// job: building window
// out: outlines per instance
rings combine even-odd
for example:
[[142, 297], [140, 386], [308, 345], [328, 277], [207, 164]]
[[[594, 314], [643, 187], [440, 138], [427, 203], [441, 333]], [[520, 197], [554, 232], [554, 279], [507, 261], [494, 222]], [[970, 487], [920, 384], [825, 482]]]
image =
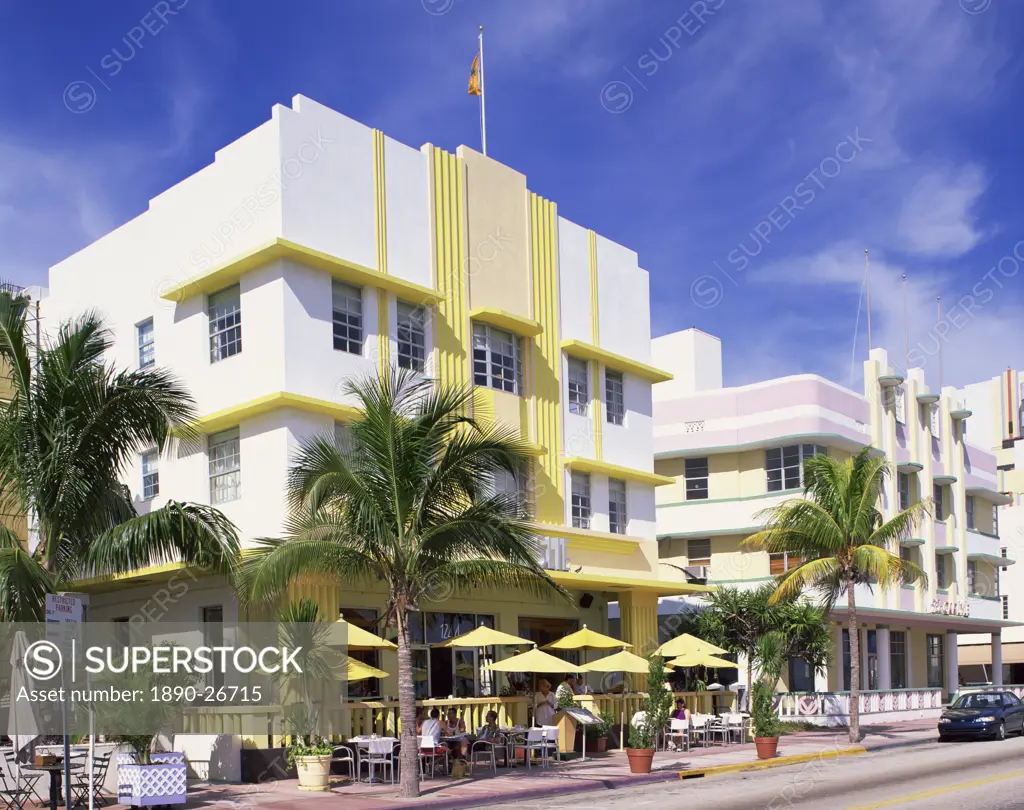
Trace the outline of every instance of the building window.
[[[1000, 556], [1004, 559], [1007, 557], [1008, 547], [1001, 547], [1001, 552]], [[1000, 567], [1002, 572], [1007, 572], [1008, 566], [1004, 565]]]
[[584, 361], [570, 357], [568, 361], [568, 401], [570, 413], [582, 416], [587, 416], [589, 401], [588, 378], [588, 365]]
[[398, 363], [400, 367], [422, 372], [425, 366], [426, 332], [425, 328], [426, 314], [425, 310], [402, 301], [397, 301], [397, 333]]
[[624, 422], [625, 409], [624, 404], [624, 383], [622, 373], [606, 369], [605, 378], [605, 393], [607, 422], [621, 426]]
[[898, 507], [900, 511], [908, 510], [910, 503], [910, 478], [909, 474], [903, 473], [897, 473], [898, 491]]
[[215, 505], [235, 500], [240, 497], [240, 444], [238, 427], [209, 436], [209, 470], [211, 503]]
[[242, 346], [240, 291], [239, 286], [235, 285], [210, 296], [208, 306], [211, 363], [218, 362], [241, 352]]
[[999, 533], [999, 523], [998, 519], [999, 513], [999, 507], [996, 505], [992, 505], [992, 534], [998, 537]]
[[891, 689], [903, 689], [908, 688], [907, 679], [907, 662], [906, 633], [902, 631], [890, 631], [890, 655]]
[[473, 323], [473, 334], [474, 384], [516, 394], [521, 393], [521, 348], [519, 338], [511, 333], [485, 324]]
[[351, 429], [348, 422], [336, 420], [334, 422], [334, 446], [341, 455], [347, 453], [351, 444]]
[[684, 466], [684, 471], [686, 486], [686, 500], [703, 500], [709, 498], [709, 470], [707, 457], [685, 459]]
[[113, 640], [116, 648], [124, 648], [130, 646], [130, 617], [125, 616], [123, 617], [116, 617], [112, 619], [113, 627]]
[[708, 538], [696, 539], [692, 538], [687, 540], [687, 552], [688, 564], [691, 566], [709, 566], [711, 562], [711, 540]]
[[[222, 605], [202, 607], [201, 612], [202, 633], [204, 646], [211, 648], [222, 647], [224, 643], [224, 613]], [[204, 685], [217, 689], [224, 684], [224, 670], [215, 666], [203, 680]]]
[[803, 562], [803, 558], [799, 555], [789, 552], [769, 553], [769, 571], [771, 575], [779, 575], [796, 567]]
[[627, 534], [627, 487], [625, 481], [610, 478], [608, 482], [609, 494], [609, 525], [611, 534]]
[[[352, 625], [376, 634], [380, 632], [380, 626], [377, 611], [371, 608], [342, 607], [339, 612], [339, 617]], [[350, 681], [346, 684], [348, 700], [364, 700], [381, 697], [380, 679], [373, 678], [359, 681]], [[349, 649], [345, 652], [352, 658], [374, 667], [380, 667], [380, 652], [376, 650], [361, 650]]]
[[143, 453], [141, 457], [142, 483], [142, 490], [143, 498], [148, 500], [159, 494], [159, 456], [158, 451], [154, 449]]
[[935, 520], [940, 521], [945, 520], [946, 516], [944, 508], [944, 487], [939, 484], [933, 484], [934, 516]]
[[766, 454], [767, 488], [769, 492], [800, 488], [803, 484], [803, 461], [817, 454], [827, 455], [827, 448], [813, 444], [801, 444], [768, 449]]
[[969, 560], [967, 563], [967, 591], [970, 596], [978, 593], [976, 586], [977, 586], [977, 565], [975, 561]]
[[151, 318], [144, 321], [137, 326], [138, 352], [138, 367], [141, 369], [154, 365], [155, 361], [155, 345], [153, 319]]
[[894, 412], [897, 423], [902, 424], [906, 424], [906, 394], [904, 386], [900, 385], [893, 389], [894, 401]]
[[576, 528], [589, 529], [592, 515], [590, 481], [590, 474], [573, 471], [571, 475], [571, 497], [572, 525]]
[[1003, 620], [1009, 620], [1008, 595], [1001, 595], [1002, 616]]
[[947, 587], [946, 576], [946, 554], [935, 554], [935, 563], [936, 585], [938, 588], [943, 589]]
[[903, 561], [909, 562], [913, 562], [913, 549], [907, 546], [900, 546], [900, 556]]
[[941, 634], [927, 634], [926, 639], [927, 667], [927, 687], [932, 688], [942, 688], [944, 679], [944, 654], [943, 645], [944, 639]]
[[356, 287], [334, 280], [332, 286], [333, 347], [337, 350], [358, 355], [362, 355], [364, 339], [362, 290]]
[[940, 432], [941, 412], [939, 403], [931, 404], [930, 411], [930, 425], [932, 437], [938, 439], [940, 436]]
[[965, 496], [966, 526], [969, 529], [975, 529], [975, 505], [974, 496], [970, 495]]

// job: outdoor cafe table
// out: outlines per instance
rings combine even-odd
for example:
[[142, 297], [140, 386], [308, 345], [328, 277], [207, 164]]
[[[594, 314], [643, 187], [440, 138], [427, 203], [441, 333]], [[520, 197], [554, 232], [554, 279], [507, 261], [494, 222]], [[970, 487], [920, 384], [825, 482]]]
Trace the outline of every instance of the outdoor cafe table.
[[[399, 742], [398, 738], [392, 737], [373, 737], [364, 735], [350, 738], [347, 742], [351, 743], [355, 745], [356, 761], [356, 781], [360, 781], [361, 755], [361, 750], [365, 748], [368, 749], [371, 741], [378, 741], [389, 742], [393, 745]], [[372, 771], [368, 775], [368, 782], [373, 784]]]
[[[63, 804], [61, 797], [61, 785], [64, 768], [63, 760], [54, 764], [46, 765], [25, 764], [20, 766], [23, 770], [42, 772], [49, 772], [50, 776], [50, 781], [49, 804], [50, 810], [57, 810], [58, 805]], [[70, 770], [76, 770], [82, 767], [81, 763], [73, 761], [70, 764]]]

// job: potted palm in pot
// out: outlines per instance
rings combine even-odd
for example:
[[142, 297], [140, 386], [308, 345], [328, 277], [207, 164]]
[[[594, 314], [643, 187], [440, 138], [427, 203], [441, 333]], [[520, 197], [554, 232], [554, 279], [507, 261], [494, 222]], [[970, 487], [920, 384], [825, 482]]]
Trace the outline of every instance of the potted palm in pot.
[[758, 759], [770, 759], [776, 756], [780, 730], [780, 725], [775, 706], [775, 690], [778, 683], [785, 658], [785, 643], [780, 633], [770, 632], [760, 637], [753, 656], [759, 675], [753, 686], [751, 716]]
[[665, 688], [665, 671], [664, 660], [660, 655], [652, 654], [648, 659], [649, 668], [648, 673], [647, 692], [642, 711], [637, 714], [630, 723], [628, 746], [626, 750], [631, 772], [644, 774], [650, 773], [658, 735], [667, 726], [671, 707], [672, 694]]
[[281, 673], [280, 684], [282, 691], [288, 690], [288, 696], [297, 700], [285, 709], [285, 718], [291, 737], [286, 753], [288, 763], [296, 769], [300, 791], [329, 791], [330, 768], [334, 745], [318, 733], [319, 711], [312, 698], [313, 685], [336, 681], [341, 667], [341, 656], [329, 647], [331, 632], [330, 626], [320, 614], [318, 605], [312, 599], [304, 599], [282, 606], [276, 616], [282, 644], [287, 648], [299, 651], [294, 659], [298, 665], [297, 673]]

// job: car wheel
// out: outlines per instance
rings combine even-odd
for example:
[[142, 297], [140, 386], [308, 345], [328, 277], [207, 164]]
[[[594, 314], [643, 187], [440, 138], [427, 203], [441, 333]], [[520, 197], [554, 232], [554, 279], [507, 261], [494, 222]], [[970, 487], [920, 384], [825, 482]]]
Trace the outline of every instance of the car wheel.
[[1001, 741], [1006, 739], [1006, 731], [1005, 722], [1001, 722], [998, 726], [995, 733], [995, 739]]

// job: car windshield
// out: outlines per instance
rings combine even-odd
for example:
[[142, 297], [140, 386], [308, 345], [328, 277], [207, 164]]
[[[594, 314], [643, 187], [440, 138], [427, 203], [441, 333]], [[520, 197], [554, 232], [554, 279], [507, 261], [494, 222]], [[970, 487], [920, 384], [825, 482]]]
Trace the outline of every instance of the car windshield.
[[999, 708], [1002, 704], [1001, 696], [996, 694], [967, 694], [958, 698], [951, 708], [964, 709], [980, 709]]

